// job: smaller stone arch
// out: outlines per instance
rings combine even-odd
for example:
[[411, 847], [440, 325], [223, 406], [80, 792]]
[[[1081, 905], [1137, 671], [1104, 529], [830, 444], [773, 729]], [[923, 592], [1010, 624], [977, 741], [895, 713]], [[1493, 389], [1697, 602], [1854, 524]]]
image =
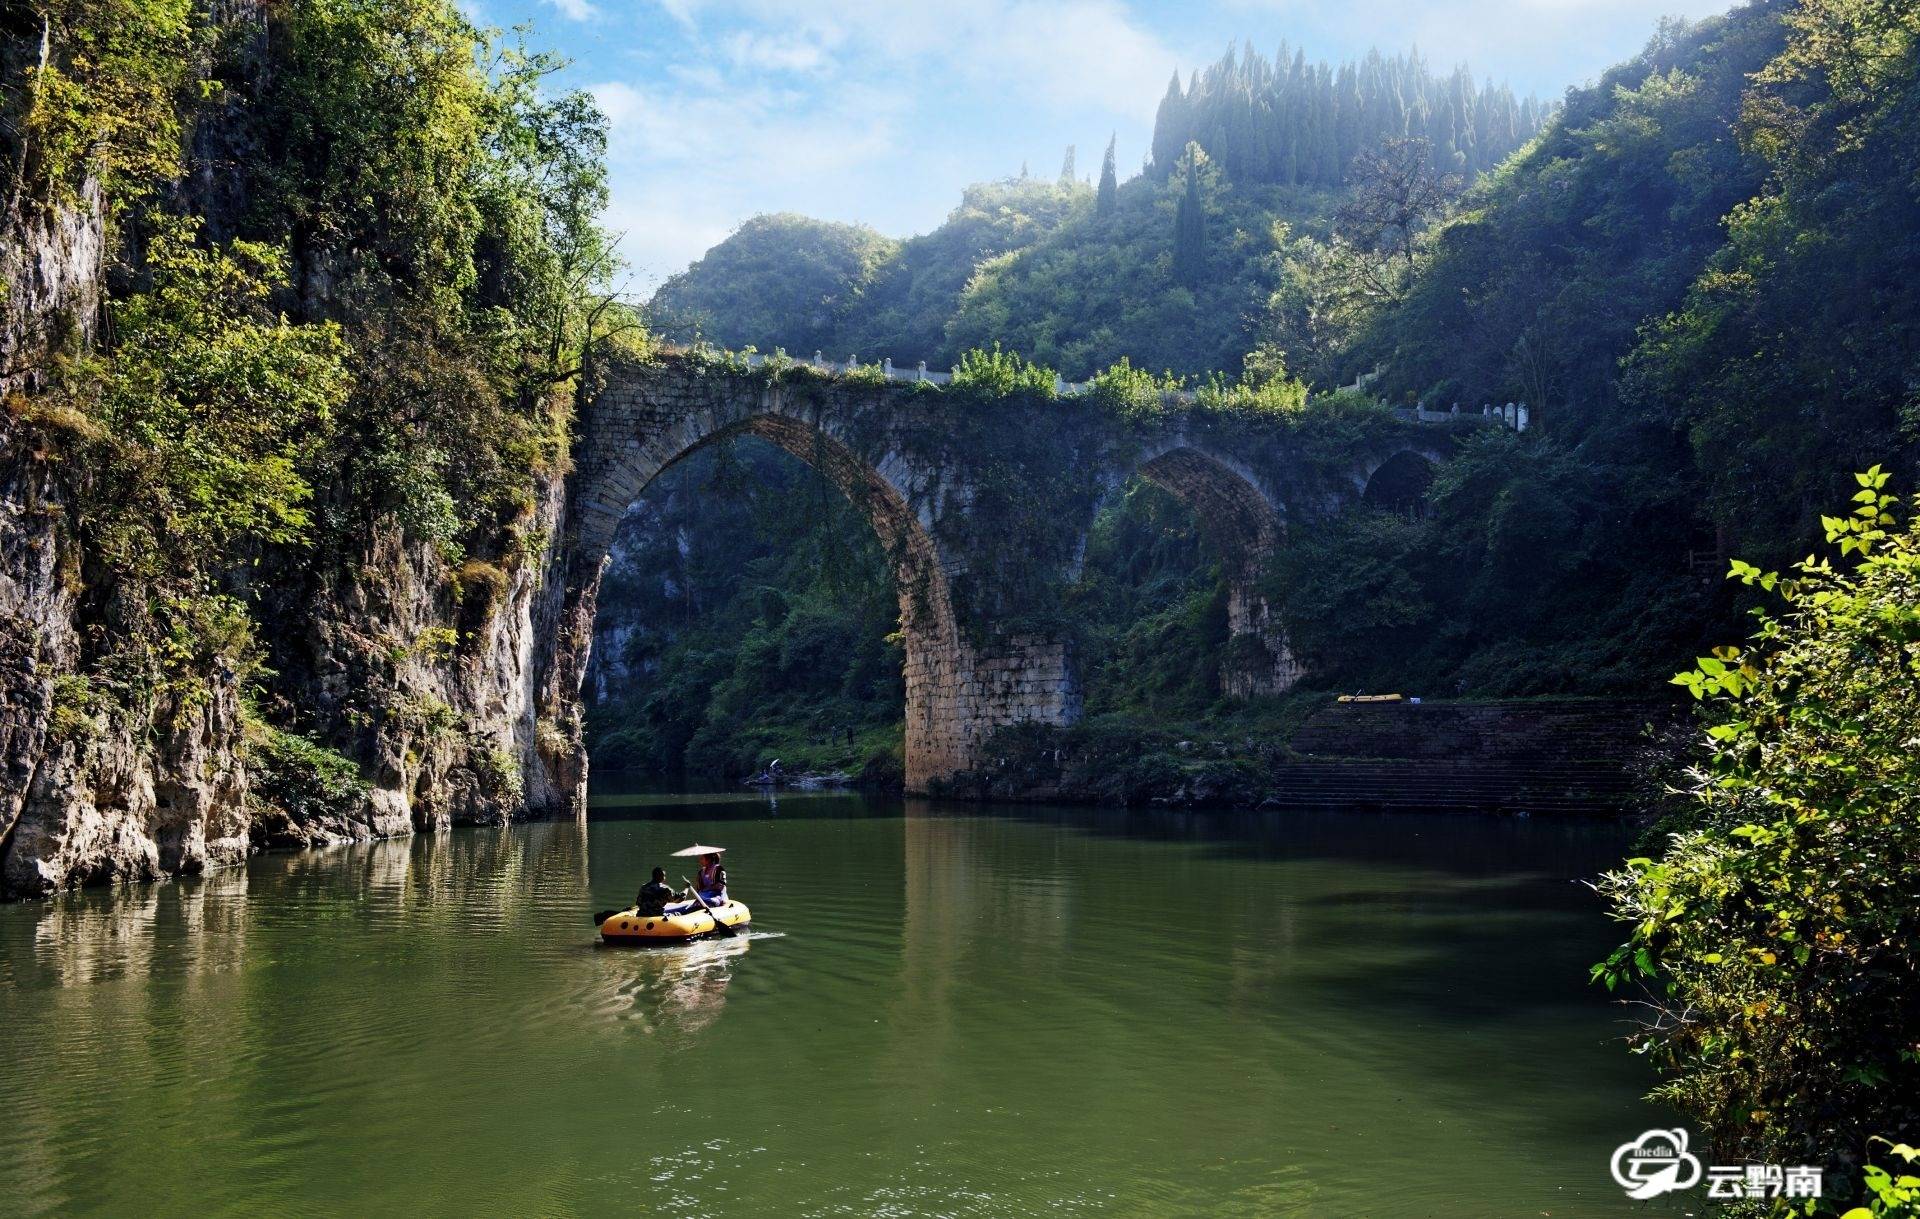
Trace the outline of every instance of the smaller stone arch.
[[1221, 687], [1229, 697], [1245, 698], [1282, 693], [1298, 681], [1303, 672], [1264, 593], [1259, 590], [1262, 577], [1285, 532], [1280, 500], [1251, 471], [1235, 460], [1178, 437], [1143, 453], [1135, 472], [1186, 502], [1223, 564], [1228, 586], [1228, 653], [1221, 664]]
[[1438, 463], [1431, 454], [1410, 448], [1402, 448], [1389, 455], [1369, 472], [1361, 489], [1361, 500], [1370, 506], [1414, 519], [1424, 518], [1429, 512], [1428, 496]]

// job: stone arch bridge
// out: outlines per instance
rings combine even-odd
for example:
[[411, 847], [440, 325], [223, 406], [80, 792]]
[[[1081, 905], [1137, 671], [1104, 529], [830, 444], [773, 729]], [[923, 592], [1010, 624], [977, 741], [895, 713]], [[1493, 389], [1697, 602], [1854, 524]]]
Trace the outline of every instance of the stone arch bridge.
[[1020, 721], [1071, 724], [1080, 713], [1080, 686], [1058, 596], [1076, 578], [1089, 530], [1102, 502], [1139, 474], [1188, 503], [1229, 574], [1229, 657], [1221, 677], [1227, 693], [1244, 696], [1283, 691], [1302, 674], [1262, 590], [1263, 571], [1291, 524], [1363, 496], [1375, 471], [1397, 457], [1443, 458], [1460, 423], [1424, 423], [1381, 408], [1265, 416], [1168, 395], [1158, 409], [1114, 406], [1095, 393], [1056, 398], [1033, 392], [996, 397], [972, 387], [936, 386], [681, 353], [600, 365], [580, 414], [550, 586], [553, 626], [542, 641], [547, 706], [576, 709], [602, 570], [619, 521], [658, 474], [700, 448], [738, 436], [758, 436], [817, 468], [862, 510], [888, 554], [898, 588], [905, 652], [907, 788], [919, 793], [976, 764], [992, 731]]

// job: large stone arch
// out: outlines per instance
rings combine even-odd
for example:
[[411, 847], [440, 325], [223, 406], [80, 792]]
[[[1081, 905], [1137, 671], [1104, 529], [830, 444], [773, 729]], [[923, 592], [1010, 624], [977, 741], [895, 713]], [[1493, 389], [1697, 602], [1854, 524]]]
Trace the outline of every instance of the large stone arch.
[[[987, 735], [1005, 724], [1026, 720], [1067, 724], [1078, 717], [1079, 699], [1063, 643], [1039, 638], [995, 638], [961, 628], [951, 585], [960, 565], [942, 546], [933, 523], [940, 511], [966, 503], [966, 488], [925, 467], [889, 429], [887, 412], [863, 409], [862, 397], [890, 391], [849, 388], [850, 401], [832, 401], [779, 384], [712, 376], [675, 366], [615, 365], [594, 400], [576, 444], [576, 467], [568, 479], [567, 535], [563, 540], [565, 583], [549, 702], [574, 706], [590, 646], [600, 576], [621, 518], [659, 474], [703, 447], [737, 436], [758, 436], [819, 470], [863, 513], [888, 554], [898, 591], [904, 648], [906, 788], [921, 793], [976, 764]], [[584, 761], [576, 758], [576, 785], [584, 781]]]
[[1283, 500], [1252, 469], [1236, 459], [1183, 436], [1167, 438], [1141, 451], [1134, 472], [1177, 497], [1187, 505], [1222, 562], [1227, 577], [1229, 648], [1220, 673], [1223, 693], [1242, 698], [1282, 693], [1298, 681], [1303, 673], [1260, 586], [1267, 565], [1283, 539], [1285, 526]]
[[580, 691], [589, 649], [601, 570], [618, 522], [648, 483], [685, 455], [728, 435], [757, 435], [817, 467], [862, 509], [894, 562], [905, 642], [907, 789], [937, 790], [942, 781], [981, 766], [991, 734], [1017, 722], [1069, 725], [1081, 711], [1057, 594], [1072, 580], [1098, 500], [1139, 475], [1188, 503], [1227, 570], [1231, 642], [1220, 674], [1227, 693], [1247, 697], [1284, 691], [1303, 675], [1261, 586], [1290, 521], [1336, 512], [1363, 496], [1373, 475], [1402, 451], [1436, 462], [1451, 448], [1453, 427], [1430, 429], [1383, 416], [1335, 448], [1295, 428], [1197, 411], [1170, 411], [1152, 422], [1112, 412], [1091, 394], [1038, 402], [1030, 395], [984, 396], [974, 388], [950, 394], [923, 380], [888, 382], [877, 369], [849, 372], [665, 351], [646, 361], [615, 359], [593, 370], [575, 434], [539, 603], [523, 739], [531, 741], [528, 804], [555, 812], [584, 808], [586, 761], [580, 747]]

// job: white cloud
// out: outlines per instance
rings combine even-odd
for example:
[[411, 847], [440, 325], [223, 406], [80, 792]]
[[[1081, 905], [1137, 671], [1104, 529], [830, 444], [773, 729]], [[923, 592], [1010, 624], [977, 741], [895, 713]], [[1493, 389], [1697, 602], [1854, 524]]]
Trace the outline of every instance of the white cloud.
[[[591, 88], [610, 121], [611, 226], [627, 233], [622, 249], [644, 286], [680, 269], [745, 219], [760, 212], [792, 210], [837, 220], [862, 221], [898, 235], [931, 227], [954, 205], [967, 181], [1011, 172], [1025, 155], [1049, 166], [1064, 144], [1103, 142], [1109, 129], [1145, 126], [1177, 56], [1114, 0], [653, 0], [683, 28], [664, 42], [634, 51], [635, 71], [612, 74]], [[987, 115], [972, 132], [964, 116]]]
[[586, 21], [598, 15], [599, 9], [589, 0], [544, 0], [544, 2], [570, 20], [577, 21]]
[[697, 24], [697, 13], [701, 5], [699, 0], [656, 0], [658, 7], [683, 27], [692, 28]]
[[996, 68], [1012, 81], [1030, 81], [1037, 91], [1056, 107], [1096, 107], [1123, 114], [1152, 114], [1167, 76], [1178, 60], [1176, 55], [1135, 23], [1118, 5], [1097, 0], [1080, 0], [1074, 3], [1018, 3], [989, 19], [999, 39]]
[[874, 192], [860, 185], [889, 170], [884, 154], [898, 142], [897, 123], [908, 102], [907, 94], [846, 82], [820, 95], [760, 82], [698, 91], [675, 81], [659, 87], [614, 80], [590, 87], [609, 122], [613, 201], [608, 226], [626, 234], [620, 246], [641, 287], [651, 286], [696, 258], [741, 221], [762, 211], [801, 210], [847, 220], [883, 218], [858, 214]]
[[828, 65], [828, 49], [810, 37], [736, 31], [723, 40], [722, 46], [726, 57], [735, 67], [801, 73], [819, 71]]
[[1055, 108], [1097, 106], [1129, 113], [1151, 109], [1179, 56], [1139, 23], [1119, 0], [835, 0], [831, 3], [756, 0], [657, 0], [661, 7], [692, 27], [725, 22], [738, 26], [721, 40], [722, 51], [735, 65], [810, 71], [831, 64], [844, 74], [944, 75]]

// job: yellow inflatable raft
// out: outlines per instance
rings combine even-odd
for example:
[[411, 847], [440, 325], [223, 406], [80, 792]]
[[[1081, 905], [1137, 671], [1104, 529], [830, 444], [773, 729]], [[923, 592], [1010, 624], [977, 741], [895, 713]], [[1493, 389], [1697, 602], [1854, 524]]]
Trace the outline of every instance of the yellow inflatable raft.
[[736, 901], [727, 901], [716, 906], [713, 913], [700, 909], [676, 915], [641, 916], [632, 908], [613, 913], [600, 924], [600, 931], [604, 942], [609, 944], [636, 945], [676, 943], [702, 938], [716, 933], [716, 921], [733, 928], [744, 929], [751, 920], [748, 906]]

